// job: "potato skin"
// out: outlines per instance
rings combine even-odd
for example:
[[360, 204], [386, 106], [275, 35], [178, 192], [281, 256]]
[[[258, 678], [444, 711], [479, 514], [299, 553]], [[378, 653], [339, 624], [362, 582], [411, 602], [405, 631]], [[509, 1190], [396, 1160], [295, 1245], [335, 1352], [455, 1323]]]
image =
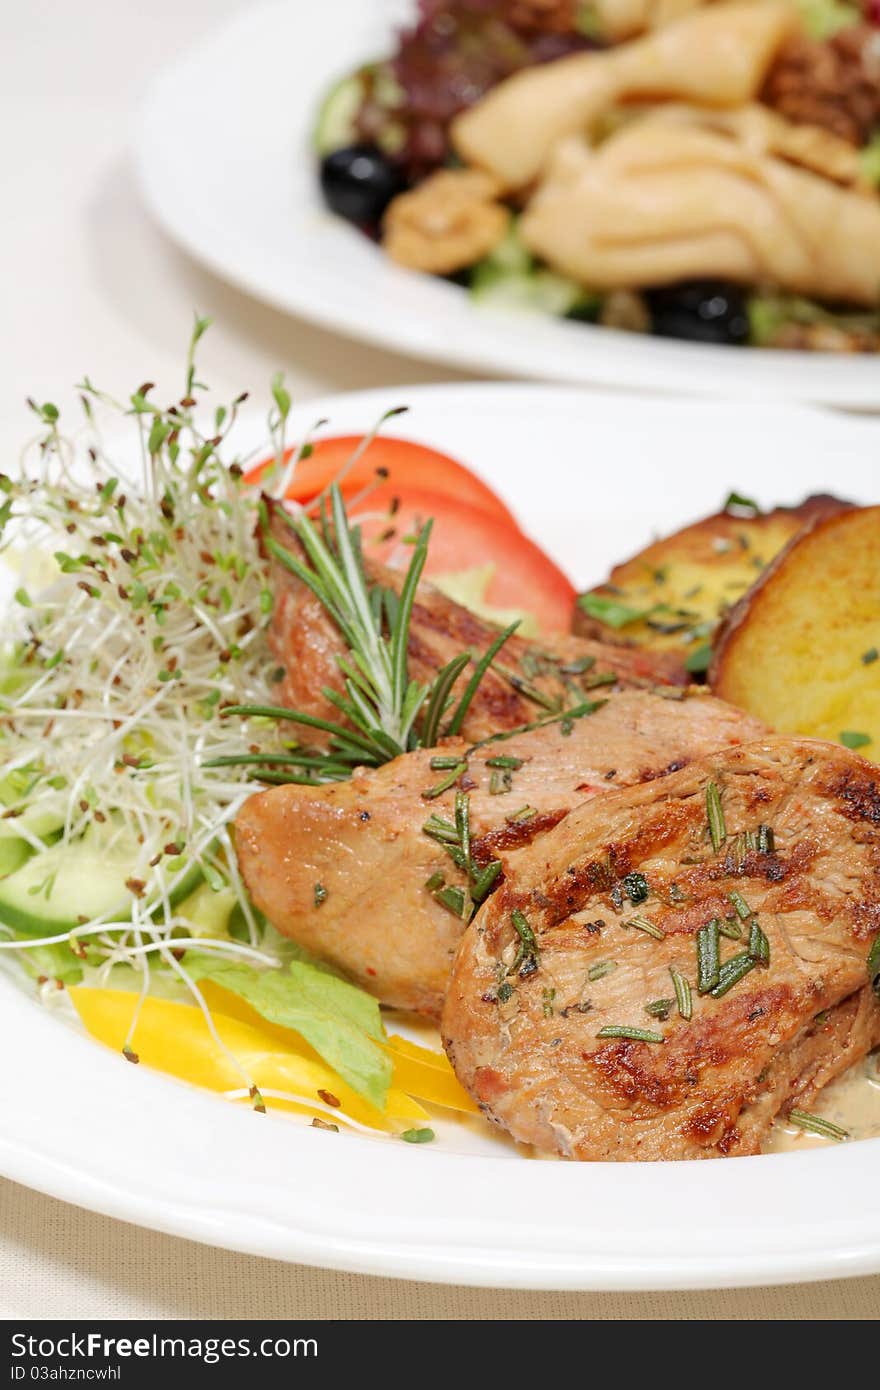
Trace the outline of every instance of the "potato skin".
[[673, 610], [686, 609], [690, 616], [678, 617], [675, 611], [657, 617], [664, 632], [643, 619], [616, 629], [578, 608], [572, 628], [576, 633], [612, 643], [650, 647], [676, 653], [683, 665], [696, 649], [712, 641], [715, 627], [741, 595], [750, 589], [758, 573], [802, 531], [820, 519], [848, 508], [851, 504], [833, 496], [822, 494], [809, 497], [795, 507], [782, 507], [751, 517], [741, 517], [726, 511], [705, 518], [653, 543], [613, 569], [606, 582], [587, 592], [641, 610], [665, 603]]
[[872, 656], [880, 647], [880, 507], [848, 509], [830, 516], [819, 516], [784, 548], [725, 618], [718, 632], [708, 679], [714, 694], [762, 719], [780, 732], [800, 733], [838, 741], [844, 731], [867, 735], [871, 742], [858, 748], [863, 757], [880, 762], [880, 659]]

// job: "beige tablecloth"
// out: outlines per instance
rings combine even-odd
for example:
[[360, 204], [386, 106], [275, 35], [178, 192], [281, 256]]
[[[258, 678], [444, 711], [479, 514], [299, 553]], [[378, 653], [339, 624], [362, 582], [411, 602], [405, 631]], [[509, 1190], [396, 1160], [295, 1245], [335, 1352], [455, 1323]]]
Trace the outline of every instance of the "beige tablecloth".
[[734, 1319], [875, 1319], [880, 1305], [880, 1277], [773, 1289], [661, 1294], [607, 1294], [541, 1293], [464, 1288], [358, 1276], [294, 1266], [210, 1249], [89, 1214], [7, 1182], [0, 1182], [0, 1318], [216, 1318], [467, 1319]]
[[[144, 86], [169, 55], [241, 5], [238, 0], [105, 0], [78, 0], [77, 5], [33, 0], [8, 8], [4, 38], [4, 79], [0, 87], [0, 127], [7, 133], [0, 257], [4, 272], [0, 439], [4, 451], [17, 451], [31, 427], [23, 402], [27, 394], [67, 404], [82, 373], [119, 396], [150, 377], [164, 396], [180, 386], [182, 359], [194, 309], [216, 320], [201, 357], [204, 370], [221, 400], [248, 386], [263, 391], [273, 371], [282, 366], [300, 397], [328, 391], [435, 379], [436, 370], [349, 343], [256, 305], [200, 270], [152, 229], [138, 201], [126, 155], [127, 128]], [[491, 1318], [531, 1316], [590, 1318], [869, 1318], [880, 1304], [880, 1279], [786, 1289], [673, 1295], [540, 1295], [413, 1284], [292, 1267], [203, 1248], [88, 1214], [0, 1180], [0, 1317], [204, 1317]]]

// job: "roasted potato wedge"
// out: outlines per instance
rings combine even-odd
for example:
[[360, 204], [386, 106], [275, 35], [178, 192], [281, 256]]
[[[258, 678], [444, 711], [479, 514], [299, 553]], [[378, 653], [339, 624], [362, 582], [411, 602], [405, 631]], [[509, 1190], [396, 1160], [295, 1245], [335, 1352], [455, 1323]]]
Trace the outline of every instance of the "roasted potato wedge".
[[573, 626], [576, 633], [607, 641], [677, 651], [686, 671], [694, 674], [706, 670], [710, 659], [712, 638], [718, 624], [769, 563], [793, 537], [820, 517], [836, 513], [850, 505], [832, 496], [816, 495], [793, 507], [780, 507], [770, 512], [749, 514], [732, 500], [725, 511], [706, 518], [656, 542], [612, 570], [608, 580], [580, 597]]
[[753, 714], [781, 732], [796, 732], [841, 742], [880, 762], [880, 507], [849, 510], [817, 521], [789, 545], [730, 613], [719, 632], [709, 677], [714, 693]]

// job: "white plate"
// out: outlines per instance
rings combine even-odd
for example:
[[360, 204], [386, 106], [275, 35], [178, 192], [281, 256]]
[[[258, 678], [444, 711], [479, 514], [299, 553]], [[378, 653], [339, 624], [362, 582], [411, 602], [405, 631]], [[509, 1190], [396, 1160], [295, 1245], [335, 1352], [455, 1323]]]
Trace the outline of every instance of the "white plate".
[[[259, 1116], [128, 1063], [74, 1032], [0, 975], [0, 1173], [53, 1195], [128, 1220], [209, 1243], [285, 1259], [374, 1273], [490, 1285], [586, 1289], [709, 1287], [861, 1274], [880, 1270], [880, 1205], [869, 1200], [880, 1159], [880, 1140], [776, 1156], [674, 1165], [530, 1163], [482, 1124], [439, 1123], [437, 1143], [425, 1147], [312, 1130], [280, 1116]], [[473, 385], [374, 392], [313, 403], [297, 412], [296, 431], [327, 415], [333, 432], [364, 429], [388, 406], [408, 402], [413, 410], [387, 430], [426, 441], [472, 464], [506, 496], [527, 526], [581, 582], [599, 580], [610, 563], [646, 541], [654, 529], [689, 520], [716, 506], [733, 486], [768, 504], [831, 487], [858, 500], [877, 500], [876, 458], [880, 424], [804, 409], [632, 400], [533, 386]], [[254, 417], [243, 432], [256, 445], [263, 427]]]
[[373, 243], [322, 209], [309, 137], [320, 98], [332, 80], [366, 60], [389, 51], [395, 21], [413, 13], [415, 0], [324, 0], [317, 6], [295, 0], [243, 13], [207, 39], [193, 54], [170, 64], [154, 87], [139, 127], [136, 152], [142, 186], [152, 212], [175, 240], [219, 275], [274, 306], [350, 336], [422, 358], [505, 375], [656, 390], [736, 394], [818, 402], [868, 409], [880, 409], [880, 358], [709, 347], [620, 332], [533, 315], [503, 314], [475, 308], [464, 291], [450, 284], [395, 267]]

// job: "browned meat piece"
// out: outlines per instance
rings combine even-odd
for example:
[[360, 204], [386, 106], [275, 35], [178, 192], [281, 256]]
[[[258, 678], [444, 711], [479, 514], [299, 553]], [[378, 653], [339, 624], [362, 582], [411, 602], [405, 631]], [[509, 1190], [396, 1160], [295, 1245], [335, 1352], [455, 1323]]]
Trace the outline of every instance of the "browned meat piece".
[[[760, 737], [763, 726], [711, 697], [696, 694], [672, 701], [642, 691], [613, 694], [596, 712], [565, 725], [559, 722], [472, 750], [461, 740], [449, 740], [439, 749], [409, 753], [377, 770], [358, 769], [349, 782], [317, 787], [283, 786], [255, 795], [241, 809], [235, 830], [240, 866], [254, 901], [280, 931], [337, 965], [385, 1003], [438, 1016], [452, 959], [465, 923], [425, 886], [432, 875], [441, 875], [446, 885], [463, 886], [467, 877], [423, 828], [430, 814], [453, 820], [455, 787], [430, 800], [423, 795], [449, 774], [431, 768], [432, 757], [461, 755], [468, 768], [457, 784], [468, 791], [475, 857], [482, 865], [496, 858], [514, 863], [517, 849], [559, 822], [572, 806], [611, 787], [649, 781], [712, 749]], [[521, 766], [491, 767], [499, 757]]]
[[880, 1006], [870, 987], [864, 986], [839, 1004], [819, 1014], [789, 1046], [778, 1049], [761, 1082], [760, 1093], [740, 1113], [737, 1123], [740, 1139], [739, 1153], [756, 1152], [761, 1146], [775, 1117], [794, 1108], [809, 1110], [822, 1089], [880, 1043]]
[[[618, 647], [587, 639], [562, 636], [538, 645], [513, 636], [505, 645], [495, 665], [480, 684], [461, 733], [472, 742], [532, 722], [555, 701], [568, 706], [588, 698], [591, 691], [616, 684], [623, 687], [682, 683], [680, 663], [671, 655]], [[270, 635], [272, 650], [286, 674], [277, 687], [277, 699], [287, 707], [337, 722], [340, 714], [321, 693], [324, 687], [342, 691], [342, 682], [336, 659], [345, 649], [342, 637], [319, 601], [280, 562], [272, 561], [272, 582], [275, 604]], [[481, 656], [497, 635], [497, 629], [424, 582], [413, 609], [409, 645], [410, 677], [428, 684], [451, 659], [469, 649]], [[368, 579], [399, 592], [402, 572], [367, 561]], [[298, 555], [296, 537], [275, 508], [272, 524], [274, 539]], [[467, 667], [453, 693], [460, 695], [471, 673]], [[532, 698], [523, 687], [531, 687], [539, 699]], [[311, 740], [320, 747], [320, 735]]]
[[[446, 1046], [458, 1074], [489, 1117], [524, 1142], [577, 1159], [674, 1159], [757, 1153], [775, 1115], [794, 1099], [805, 1100], [880, 1038], [880, 1005], [865, 992], [868, 951], [880, 926], [880, 771], [839, 746], [808, 740], [770, 739], [710, 756], [659, 782], [615, 793], [579, 808], [528, 850], [468, 928], [455, 961], [443, 1016]], [[714, 786], [719, 791], [724, 825], [716, 822], [717, 852], [710, 840], [707, 812]], [[689, 982], [692, 1010], [678, 1007], [672, 969]], [[698, 953], [702, 941], [705, 985], [719, 983], [699, 994]], [[629, 1030], [646, 1030], [656, 1041], [626, 1035]], [[749, 847], [764, 825], [763, 848]], [[711, 960], [717, 939], [721, 970]], [[769, 962], [752, 964], [767, 948]]]
[[880, 121], [880, 52], [876, 41], [878, 32], [869, 23], [847, 26], [826, 40], [816, 40], [801, 34], [792, 37], [781, 49], [767, 79], [762, 99], [793, 122], [817, 125], [858, 146], [866, 144]]

